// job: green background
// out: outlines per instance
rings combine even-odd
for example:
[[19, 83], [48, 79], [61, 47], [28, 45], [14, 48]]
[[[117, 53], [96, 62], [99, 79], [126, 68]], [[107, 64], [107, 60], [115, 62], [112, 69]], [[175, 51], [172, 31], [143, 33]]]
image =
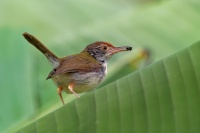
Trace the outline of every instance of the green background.
[[[22, 33], [26, 31], [36, 36], [46, 45], [60, 57], [80, 52], [86, 45], [95, 41], [107, 41], [112, 43], [117, 46], [126, 45], [132, 46], [136, 49], [141, 47], [149, 49], [153, 61], [158, 60], [184, 48], [199, 40], [200, 26], [200, 2], [194, 0], [190, 0], [149, 1], [145, 0], [141, 1], [120, 0], [116, 1], [93, 1], [89, 0], [79, 1], [75, 1], [71, 0], [67, 1], [60, 0], [56, 1], [50, 1], [46, 0], [42, 1], [37, 0], [33, 1], [29, 1], [17, 0], [8, 2], [3, 0], [0, 3], [0, 93], [0, 131], [7, 131], [15, 127], [19, 127], [28, 120], [34, 120], [62, 106], [54, 85], [50, 80], [46, 81], [45, 79], [51, 69], [51, 67], [43, 55], [38, 52], [35, 48], [28, 44], [22, 36]], [[111, 77], [117, 73], [122, 77], [124, 70], [118, 69], [118, 66], [122, 67], [126, 63], [135, 58], [134, 51], [129, 53], [121, 53], [113, 57], [109, 62], [108, 75], [110, 81], [114, 80], [116, 76]], [[64, 95], [66, 104], [76, 98], [72, 95]]]

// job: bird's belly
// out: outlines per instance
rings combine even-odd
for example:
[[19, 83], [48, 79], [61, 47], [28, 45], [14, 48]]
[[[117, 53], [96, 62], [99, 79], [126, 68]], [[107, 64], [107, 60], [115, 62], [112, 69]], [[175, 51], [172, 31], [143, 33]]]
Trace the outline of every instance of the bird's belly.
[[52, 79], [54, 82], [58, 87], [62, 86], [63, 90], [67, 93], [71, 93], [68, 88], [69, 84], [73, 84], [73, 89], [76, 93], [80, 93], [88, 91], [93, 89], [102, 81], [106, 74], [105, 72], [101, 73], [95, 72], [91, 72], [87, 73], [69, 73], [57, 75], [52, 78]]

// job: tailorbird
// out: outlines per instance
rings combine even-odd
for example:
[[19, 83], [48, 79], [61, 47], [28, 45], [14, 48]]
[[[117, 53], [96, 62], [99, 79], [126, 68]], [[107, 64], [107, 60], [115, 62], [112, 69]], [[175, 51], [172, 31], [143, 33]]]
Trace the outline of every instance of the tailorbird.
[[88, 91], [94, 89], [98, 84], [102, 82], [107, 73], [107, 62], [110, 58], [113, 55], [119, 52], [124, 51], [131, 51], [132, 47], [128, 46], [116, 47], [109, 43], [108, 42], [98, 41], [88, 45], [86, 47], [83, 51], [77, 54], [72, 55], [59, 58], [39, 41], [37, 38], [30, 34], [25, 32], [23, 35], [28, 42], [34, 46], [45, 55], [48, 60], [49, 60], [53, 67], [52, 71], [51, 71], [47, 77], [47, 80], [51, 78], [58, 88], [57, 91], [60, 98], [64, 106], [64, 101], [62, 95], [62, 91], [67, 92], [65, 93], [73, 94], [78, 97], [79, 97], [78, 93], [80, 93]]

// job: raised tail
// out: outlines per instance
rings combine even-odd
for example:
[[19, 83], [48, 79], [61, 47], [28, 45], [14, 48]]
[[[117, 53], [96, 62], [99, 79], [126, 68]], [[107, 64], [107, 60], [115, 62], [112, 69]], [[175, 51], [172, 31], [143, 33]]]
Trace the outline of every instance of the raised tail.
[[23, 34], [24, 38], [31, 44], [37, 48], [37, 49], [43, 53], [52, 64], [54, 68], [58, 67], [60, 64], [60, 59], [46, 47], [45, 48], [44, 44], [41, 43], [37, 38], [30, 34], [26, 32], [24, 33]]

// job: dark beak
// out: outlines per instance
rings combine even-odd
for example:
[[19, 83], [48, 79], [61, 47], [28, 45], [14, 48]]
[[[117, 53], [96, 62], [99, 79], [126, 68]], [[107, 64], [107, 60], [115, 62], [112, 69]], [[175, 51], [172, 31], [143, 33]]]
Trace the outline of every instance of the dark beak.
[[132, 49], [132, 47], [128, 46], [124, 46], [120, 47], [113, 47], [110, 51], [109, 49], [109, 53], [108, 51], [109, 55], [112, 55], [119, 52], [126, 51], [131, 51]]

